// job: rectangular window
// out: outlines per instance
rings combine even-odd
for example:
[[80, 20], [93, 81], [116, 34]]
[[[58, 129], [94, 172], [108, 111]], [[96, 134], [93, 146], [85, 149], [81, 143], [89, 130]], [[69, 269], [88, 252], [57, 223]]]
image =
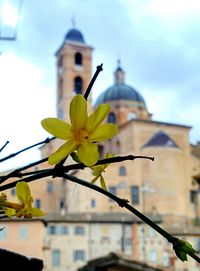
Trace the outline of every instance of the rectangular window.
[[56, 233], [56, 227], [53, 225], [49, 226], [48, 227], [48, 234], [51, 235], [55, 235]]
[[122, 166], [120, 166], [119, 169], [119, 175], [122, 176], [126, 176], [126, 167]]
[[66, 235], [68, 234], [68, 227], [66, 226], [61, 226], [61, 234]]
[[14, 196], [16, 195], [16, 190], [17, 189], [13, 188], [11, 190], [11, 195]]
[[116, 187], [114, 186], [110, 186], [108, 189], [110, 193], [114, 194], [115, 196], [116, 194]]
[[197, 202], [197, 198], [198, 194], [197, 195], [198, 192], [194, 190], [191, 190], [190, 193], [190, 202], [194, 204], [198, 203]]
[[21, 225], [19, 229], [19, 236], [20, 240], [25, 240], [27, 238], [28, 232], [27, 227], [23, 225]]
[[[116, 195], [116, 187], [115, 186], [111, 186], [107, 188], [109, 189], [108, 190], [111, 194]], [[113, 200], [109, 198], [109, 201], [113, 201]]]
[[151, 262], [156, 262], [157, 260], [157, 252], [155, 250], [151, 250], [153, 251], [150, 251], [150, 253], [149, 257]]
[[0, 240], [5, 240], [7, 236], [7, 228], [1, 225], [0, 229], [1, 227], [0, 234]]
[[65, 204], [65, 203], [63, 199], [61, 199], [59, 204], [60, 206], [61, 211], [63, 208], [64, 210]]
[[52, 193], [53, 191], [53, 182], [52, 181], [48, 181], [47, 184], [47, 192]]
[[95, 199], [91, 199], [91, 203], [90, 204], [92, 208], [95, 208], [96, 206], [96, 200]]
[[85, 234], [85, 230], [83, 226], [76, 226], [74, 230], [75, 235], [84, 235]]
[[74, 261], [85, 261], [86, 257], [85, 252], [84, 250], [75, 250], [74, 253], [73, 257], [74, 255]]
[[131, 189], [131, 202], [134, 204], [139, 204], [139, 187], [137, 186], [132, 186]]
[[56, 267], [60, 266], [60, 257], [61, 259], [60, 250], [58, 249], [54, 249], [52, 252], [52, 266], [55, 267]]
[[35, 204], [36, 209], [37, 208], [41, 208], [41, 200], [40, 199], [36, 199]]
[[124, 228], [124, 233], [126, 237], [131, 237], [132, 235], [132, 226], [130, 225], [126, 225], [125, 223]]
[[170, 267], [170, 257], [168, 253], [166, 252], [164, 252], [163, 255], [163, 263], [164, 267]]
[[151, 237], [155, 237], [156, 231], [152, 228], [150, 226], [149, 231], [149, 236]]
[[132, 238], [126, 238], [125, 237], [124, 242], [125, 249], [132, 249]]

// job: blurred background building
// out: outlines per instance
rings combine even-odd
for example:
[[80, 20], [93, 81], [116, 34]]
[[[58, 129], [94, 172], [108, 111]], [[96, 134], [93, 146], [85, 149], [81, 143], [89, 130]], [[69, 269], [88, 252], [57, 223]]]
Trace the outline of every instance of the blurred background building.
[[[99, 144], [99, 149], [102, 158], [106, 153], [115, 153], [115, 155], [141, 155], [155, 157], [155, 162], [145, 159], [141, 159], [113, 164], [108, 167], [104, 175], [109, 191], [119, 197], [127, 199], [136, 208], [145, 214], [168, 231], [191, 242], [196, 250], [200, 252], [200, 229], [199, 225], [200, 207], [200, 195], [199, 191], [200, 179], [200, 145], [191, 145], [189, 135], [191, 127], [178, 124], [162, 122], [154, 120], [152, 113], [148, 111], [144, 98], [140, 92], [126, 82], [126, 74], [120, 60], [116, 60], [113, 82], [94, 102], [89, 98], [89, 112], [102, 103], [110, 104], [111, 110], [106, 121], [116, 123], [119, 127], [119, 133], [114, 139]], [[47, 178], [31, 183], [36, 206], [45, 210], [46, 216], [40, 219], [33, 219], [29, 221], [13, 220], [0, 220], [0, 226], [5, 228], [0, 234], [1, 243], [3, 247], [33, 257], [44, 259], [45, 270], [76, 270], [91, 260], [106, 256], [111, 252], [127, 257], [141, 266], [145, 263], [150, 269], [137, 269], [141, 270], [175, 270], [179, 271], [194, 270], [199, 270], [199, 265], [192, 259], [184, 263], [177, 259], [170, 244], [161, 236], [134, 216], [121, 208], [114, 202], [108, 198], [61, 178]], [[69, 102], [77, 94], [83, 94], [89, 83], [92, 75], [91, 71], [93, 47], [87, 44], [85, 37], [78, 29], [72, 28], [67, 32], [61, 45], [56, 52], [57, 104], [57, 117], [68, 121]], [[46, 157], [62, 143], [56, 139], [41, 147], [41, 156]], [[93, 178], [90, 168], [85, 170], [69, 172], [76, 176], [89, 181]], [[15, 190], [13, 187], [8, 194], [9, 198], [15, 197]], [[43, 165], [36, 169], [42, 169], [48, 165]]]

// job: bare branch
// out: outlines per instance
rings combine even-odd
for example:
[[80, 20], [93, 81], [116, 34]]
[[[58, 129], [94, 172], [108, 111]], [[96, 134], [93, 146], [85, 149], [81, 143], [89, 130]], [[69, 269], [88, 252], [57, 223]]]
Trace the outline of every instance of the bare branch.
[[18, 155], [23, 152], [35, 147], [39, 145], [46, 144], [50, 142], [52, 140], [56, 138], [54, 137], [50, 138], [47, 138], [44, 140], [35, 144], [30, 146], [18, 151], [15, 153], [9, 155], [1, 159], [0, 158], [0, 163], [12, 158]]
[[89, 95], [93, 85], [96, 79], [99, 74], [103, 69], [102, 66], [103, 68], [103, 64], [100, 65], [99, 64], [96, 68], [96, 71], [90, 82], [86, 91], [84, 95], [84, 99], [85, 97], [86, 101]]

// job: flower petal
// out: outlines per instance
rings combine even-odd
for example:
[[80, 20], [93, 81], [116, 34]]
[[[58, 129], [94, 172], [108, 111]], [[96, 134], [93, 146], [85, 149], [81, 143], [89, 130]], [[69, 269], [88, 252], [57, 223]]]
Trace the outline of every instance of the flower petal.
[[64, 140], [68, 140], [72, 138], [71, 126], [67, 123], [59, 119], [55, 118], [46, 118], [41, 121], [42, 127], [48, 132], [56, 137]]
[[79, 94], [72, 99], [72, 100], [70, 104], [70, 118], [73, 131], [74, 130], [80, 129], [80, 128], [84, 127], [88, 118], [87, 113], [87, 103], [83, 96]]
[[93, 169], [93, 175], [99, 177], [104, 169], [103, 170], [102, 165], [96, 165], [98, 166], [94, 166], [90, 168]]
[[86, 130], [87, 128], [88, 132], [93, 132], [98, 126], [105, 118], [109, 112], [110, 110], [110, 106], [107, 104], [102, 104], [97, 107], [97, 109], [89, 116], [86, 126]]
[[12, 208], [10, 208], [4, 207], [3, 210], [8, 217], [10, 218], [16, 214], [16, 210]]
[[118, 127], [114, 124], [109, 123], [109, 124], [100, 125], [92, 134], [90, 134], [89, 140], [93, 142], [97, 142], [102, 141], [109, 139], [110, 139], [116, 135], [118, 130]]
[[57, 164], [65, 158], [77, 148], [77, 146], [73, 141], [69, 141], [67, 142], [61, 146], [58, 150], [50, 155], [48, 159], [48, 163], [52, 165], [55, 164]]
[[91, 181], [91, 183], [95, 183], [99, 177], [100, 176], [98, 176], [94, 177]]
[[28, 201], [32, 201], [31, 192], [29, 186], [26, 182], [18, 182], [16, 185], [16, 194], [19, 200], [23, 203], [25, 203], [23, 204], [30, 202]]
[[86, 166], [90, 166], [95, 165], [99, 158], [98, 148], [97, 145], [89, 142], [86, 142], [80, 146], [77, 151], [77, 154], [82, 163], [84, 163]]
[[34, 207], [31, 209], [31, 215], [34, 217], [39, 217], [45, 215], [45, 214], [41, 209]]
[[102, 189], [107, 190], [107, 187], [104, 179], [102, 175], [100, 177], [100, 182]]

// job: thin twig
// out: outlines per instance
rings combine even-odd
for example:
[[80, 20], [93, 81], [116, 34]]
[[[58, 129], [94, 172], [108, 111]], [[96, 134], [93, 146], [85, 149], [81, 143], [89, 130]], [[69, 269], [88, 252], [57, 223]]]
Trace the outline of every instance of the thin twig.
[[[50, 171], [50, 169], [39, 170], [37, 171], [32, 171], [24, 173], [20, 172], [31, 167], [42, 163], [47, 161], [48, 159], [49, 158], [45, 158], [43, 159], [38, 161], [21, 168], [17, 169], [6, 175], [2, 176], [0, 176], [0, 183], [2, 183], [9, 178], [13, 177], [17, 177], [21, 178], [21, 177], [29, 175], [33, 175], [37, 176], [37, 180], [40, 172], [41, 175], [44, 172]], [[127, 156], [118, 156], [110, 158], [106, 158], [98, 161], [95, 165], [110, 164], [124, 161], [128, 160], [143, 159], [148, 159], [154, 161], [154, 157], [144, 156], [125, 155]], [[76, 164], [72, 164], [64, 166], [61, 163], [59, 166], [55, 166], [55, 171], [59, 170], [59, 168], [63, 168], [64, 172], [68, 172], [71, 170], [82, 170], [87, 167], [83, 163], [80, 163]], [[10, 186], [5, 189], [11, 188], [15, 186], [16, 182], [13, 182], [8, 184]], [[2, 187], [4, 187], [5, 186], [0, 186], [0, 191], [2, 191]], [[22, 179], [19, 181], [26, 181], [26, 179]], [[53, 172], [52, 175], [54, 177]]]
[[28, 183], [32, 181], [38, 180], [43, 178], [55, 175], [55, 168], [51, 169], [49, 169], [48, 171], [48, 169], [31, 176], [15, 181], [14, 181], [11, 183], [9, 183], [5, 185], [1, 185], [0, 187], [0, 191], [3, 191], [9, 189], [13, 187], [15, 187], [18, 182], [23, 181]]
[[99, 64], [96, 68], [96, 71], [91, 80], [85, 92], [84, 97], [86, 100], [87, 100], [93, 85], [96, 79], [99, 74], [103, 69], [103, 64], [100, 65]]
[[6, 143], [1, 147], [0, 152], [4, 149], [9, 142], [10, 141], [6, 141]]
[[41, 172], [41, 170], [39, 171], [30, 172], [22, 173], [23, 170], [26, 170], [34, 166], [36, 166], [45, 162], [49, 159], [48, 158], [44, 158], [42, 159], [37, 161], [30, 164], [17, 169], [4, 176], [0, 176], [0, 184], [4, 182], [5, 181], [10, 178], [15, 177], [21, 178], [22, 176], [27, 175], [38, 174], [36, 173]]
[[1, 159], [0, 158], [0, 163], [12, 158], [18, 155], [23, 152], [28, 150], [39, 145], [46, 144], [50, 142], [52, 140], [56, 138], [54, 137], [50, 138], [46, 138], [46, 139], [42, 141], [32, 145], [16, 152], [16, 153], [11, 154]]

